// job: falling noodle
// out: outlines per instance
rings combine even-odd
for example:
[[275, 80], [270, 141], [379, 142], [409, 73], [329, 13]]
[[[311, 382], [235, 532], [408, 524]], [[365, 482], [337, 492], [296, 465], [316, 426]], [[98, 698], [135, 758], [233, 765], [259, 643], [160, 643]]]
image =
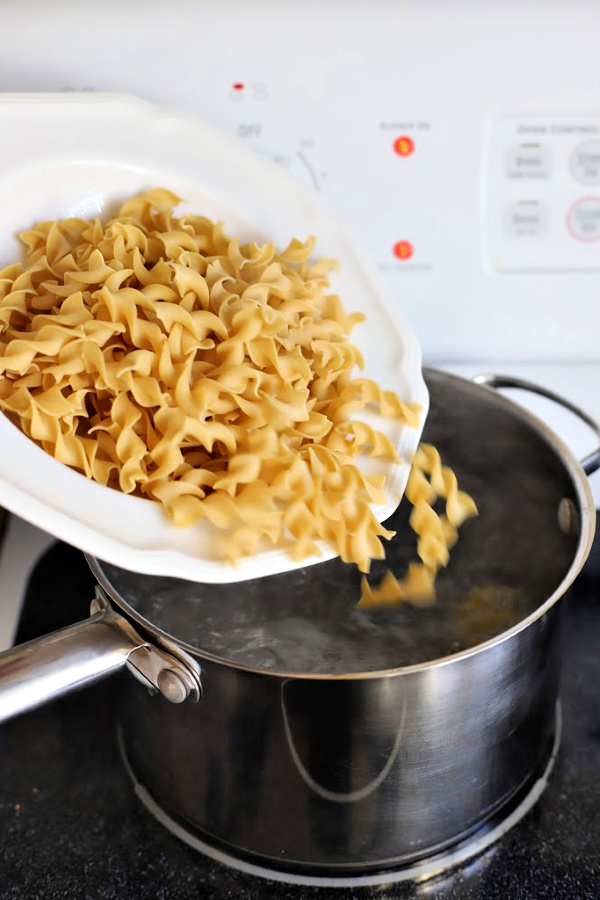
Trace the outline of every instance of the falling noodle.
[[[458, 528], [468, 518], [477, 514], [477, 508], [473, 500], [467, 493], [459, 490], [455, 473], [449, 468], [442, 465], [439, 453], [432, 445], [421, 443], [415, 454], [405, 493], [407, 498], [413, 506], [409, 521], [418, 538], [416, 550], [422, 562], [410, 562], [406, 576], [399, 581], [389, 570], [376, 589], [370, 586], [364, 575], [361, 581], [361, 596], [359, 607], [363, 609], [385, 605], [396, 605], [402, 601], [418, 606], [430, 605], [435, 598], [435, 579], [440, 568], [446, 566], [449, 560], [449, 552], [458, 539]], [[436, 513], [433, 507], [438, 498], [445, 500], [445, 513], [441, 516]]]
[[[363, 475], [354, 462], [361, 453], [399, 461], [389, 438], [353, 416], [372, 403], [386, 416], [416, 427], [420, 409], [368, 379], [351, 377], [364, 364], [359, 350], [347, 338], [363, 315], [346, 313], [339, 298], [328, 291], [333, 260], [310, 261], [316, 240], [293, 241], [280, 253], [273, 244], [240, 243], [225, 234], [223, 225], [195, 215], [173, 216], [180, 198], [161, 188], [127, 201], [108, 224], [75, 218], [44, 222], [21, 234], [26, 265], [12, 264], [0, 271], [0, 408], [33, 440], [56, 459], [104, 485], [160, 502], [176, 526], [188, 527], [202, 518], [223, 531], [225, 556], [231, 561], [256, 552], [262, 541], [285, 545], [296, 561], [319, 553], [318, 540], [324, 540], [346, 561], [368, 573], [371, 560], [385, 557], [381, 541], [394, 536], [375, 518], [370, 505], [385, 503], [383, 475]], [[392, 592], [425, 594], [456, 537], [456, 529], [473, 508], [433, 449], [422, 446], [416, 455], [407, 493], [414, 506], [411, 523], [419, 537], [418, 551], [423, 563], [412, 566], [404, 582], [385, 582], [385, 601], [372, 591], [363, 595], [363, 605], [391, 601]], [[437, 495], [446, 498], [446, 517], [438, 518], [431, 505]]]

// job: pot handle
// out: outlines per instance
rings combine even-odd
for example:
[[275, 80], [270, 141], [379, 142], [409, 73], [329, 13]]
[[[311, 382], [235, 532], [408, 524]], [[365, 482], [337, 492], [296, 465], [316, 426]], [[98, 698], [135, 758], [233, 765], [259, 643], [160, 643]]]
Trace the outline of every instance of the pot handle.
[[157, 690], [168, 700], [178, 703], [188, 698], [197, 701], [202, 693], [198, 668], [187, 655], [176, 656], [148, 643], [132, 626], [129, 621], [114, 610], [101, 589], [97, 588], [96, 599], [92, 602], [91, 617], [81, 622], [18, 646], [0, 654], [0, 723], [78, 688], [89, 685], [125, 666], [148, 688]]
[[577, 406], [559, 395], [541, 386], [516, 377], [494, 374], [479, 374], [472, 379], [475, 383], [497, 389], [504, 388], [512, 388], [521, 389], [544, 397], [556, 403], [574, 414], [594, 431], [599, 441], [598, 447], [579, 462], [588, 476], [600, 468], [600, 424]]

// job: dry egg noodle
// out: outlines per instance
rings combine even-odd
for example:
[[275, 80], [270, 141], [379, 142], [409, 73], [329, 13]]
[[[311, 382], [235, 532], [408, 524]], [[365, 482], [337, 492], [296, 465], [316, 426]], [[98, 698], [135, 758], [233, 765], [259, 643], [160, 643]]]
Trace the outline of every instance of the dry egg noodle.
[[[427, 605], [435, 599], [435, 578], [440, 567], [445, 567], [449, 560], [449, 551], [458, 539], [458, 527], [468, 518], [478, 513], [472, 497], [459, 490], [455, 474], [450, 468], [442, 465], [440, 456], [436, 448], [421, 442], [415, 454], [405, 493], [413, 507], [409, 520], [412, 528], [418, 536], [417, 549], [421, 562], [411, 562], [404, 578], [400, 581], [388, 570], [377, 588], [372, 588], [365, 577], [362, 577], [361, 608], [368, 608], [379, 605], [394, 605], [404, 601], [416, 605]], [[445, 514], [438, 515], [433, 506], [440, 497], [445, 501]]]
[[[354, 462], [360, 454], [398, 459], [389, 438], [353, 416], [368, 404], [377, 404], [382, 414], [416, 426], [419, 410], [367, 378], [352, 378], [353, 369], [363, 367], [361, 353], [347, 338], [362, 314], [346, 314], [339, 297], [328, 291], [332, 260], [310, 261], [316, 240], [293, 241], [280, 253], [273, 244], [241, 244], [224, 233], [223, 225], [195, 215], [173, 216], [180, 198], [160, 188], [127, 201], [108, 224], [74, 218], [39, 224], [20, 235], [26, 259], [0, 270], [0, 406], [44, 451], [102, 484], [161, 502], [176, 526], [189, 526], [203, 517], [223, 532], [226, 556], [232, 561], [255, 552], [261, 542], [283, 543], [296, 561], [318, 552], [317, 540], [326, 540], [342, 558], [368, 573], [371, 559], [384, 558], [381, 539], [393, 536], [374, 517], [370, 505], [384, 502], [384, 476], [364, 476]], [[418, 534], [420, 559], [396, 591], [430, 592], [437, 567], [444, 565], [459, 523], [475, 509], [432, 448], [419, 449], [407, 492], [415, 505], [412, 524]], [[431, 507], [436, 495], [446, 498], [446, 515], [440, 518]]]

